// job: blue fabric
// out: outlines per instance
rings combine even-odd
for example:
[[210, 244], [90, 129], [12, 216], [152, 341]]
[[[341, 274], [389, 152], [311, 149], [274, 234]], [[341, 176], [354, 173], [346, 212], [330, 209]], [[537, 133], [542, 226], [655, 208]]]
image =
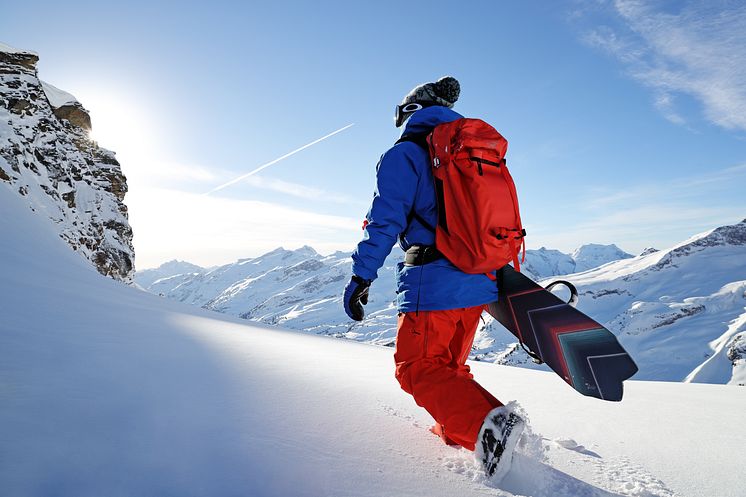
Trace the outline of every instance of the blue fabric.
[[[410, 215], [414, 211], [431, 226], [437, 225], [436, 198], [428, 153], [416, 143], [404, 142], [394, 146], [381, 157], [377, 166], [377, 178], [373, 201], [366, 217], [368, 221], [362, 240], [353, 253], [353, 274], [369, 280], [375, 280], [380, 269], [397, 240], [404, 251], [415, 244], [434, 245], [434, 233]], [[406, 267], [402, 262], [397, 265], [397, 306], [400, 313], [418, 310], [442, 310], [483, 305], [497, 300], [497, 284], [485, 275], [473, 275], [462, 272], [444, 258], [422, 266]], [[452, 121], [464, 117], [454, 111], [443, 106], [432, 106], [417, 111], [409, 118], [402, 135], [428, 132], [438, 124]]]

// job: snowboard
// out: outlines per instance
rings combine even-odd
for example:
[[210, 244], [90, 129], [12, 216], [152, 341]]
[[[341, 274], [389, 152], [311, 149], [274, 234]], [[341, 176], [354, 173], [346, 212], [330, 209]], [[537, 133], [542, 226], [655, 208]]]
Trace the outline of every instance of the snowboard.
[[[488, 312], [520, 340], [535, 359], [545, 363], [566, 382], [581, 394], [609, 401], [621, 401], [623, 394], [623, 382], [637, 372], [638, 366], [620, 344], [614, 334], [599, 323], [573, 307], [577, 299], [577, 292], [572, 284], [565, 281], [553, 282], [546, 289], [508, 265], [498, 271], [499, 300], [488, 305]], [[557, 284], [563, 284], [571, 290], [572, 298], [566, 303], [548, 289]]]

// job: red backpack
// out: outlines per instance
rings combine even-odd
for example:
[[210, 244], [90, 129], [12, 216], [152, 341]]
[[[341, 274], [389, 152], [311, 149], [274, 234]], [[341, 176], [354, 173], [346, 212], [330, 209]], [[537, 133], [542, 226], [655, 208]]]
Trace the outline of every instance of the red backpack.
[[462, 271], [473, 274], [488, 273], [503, 266], [512, 261], [516, 270], [520, 270], [518, 255], [523, 248], [522, 263], [525, 259], [525, 231], [522, 226], [515, 186], [504, 159], [508, 144], [506, 139], [490, 125], [479, 119], [462, 118], [451, 122], [438, 125], [426, 138], [434, 177], [438, 212], [438, 222], [435, 229], [437, 250]]

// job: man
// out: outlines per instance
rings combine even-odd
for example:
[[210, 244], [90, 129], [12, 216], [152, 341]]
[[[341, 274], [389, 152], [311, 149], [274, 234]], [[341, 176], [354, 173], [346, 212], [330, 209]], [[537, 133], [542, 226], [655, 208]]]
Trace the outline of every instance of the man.
[[458, 269], [434, 248], [438, 208], [429, 155], [422, 139], [438, 125], [463, 118], [452, 109], [460, 94], [460, 85], [454, 77], [444, 77], [436, 82], [419, 85], [410, 92], [396, 109], [395, 123], [398, 128], [406, 122], [401, 139], [381, 157], [377, 167], [377, 183], [373, 201], [364, 224], [364, 237], [353, 254], [352, 277], [344, 291], [344, 307], [349, 317], [358, 321], [364, 318], [363, 305], [367, 304], [369, 287], [397, 240], [407, 254], [404, 262], [397, 265], [397, 304], [399, 312], [395, 358], [395, 375], [402, 388], [433, 416], [435, 423], [432, 429], [446, 443], [472, 450], [489, 475], [499, 479], [507, 472], [515, 445], [523, 428], [523, 421], [475, 381], [466, 363], [481, 314], [486, 304], [498, 300], [496, 282], [485, 274], [468, 274]]

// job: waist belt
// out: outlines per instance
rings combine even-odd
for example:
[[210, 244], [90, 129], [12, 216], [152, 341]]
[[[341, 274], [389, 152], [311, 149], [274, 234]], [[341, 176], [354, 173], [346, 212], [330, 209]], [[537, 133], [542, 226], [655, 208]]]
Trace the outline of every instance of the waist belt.
[[420, 266], [434, 261], [443, 258], [443, 254], [438, 251], [435, 246], [413, 245], [406, 251], [404, 262], [405, 266]]

